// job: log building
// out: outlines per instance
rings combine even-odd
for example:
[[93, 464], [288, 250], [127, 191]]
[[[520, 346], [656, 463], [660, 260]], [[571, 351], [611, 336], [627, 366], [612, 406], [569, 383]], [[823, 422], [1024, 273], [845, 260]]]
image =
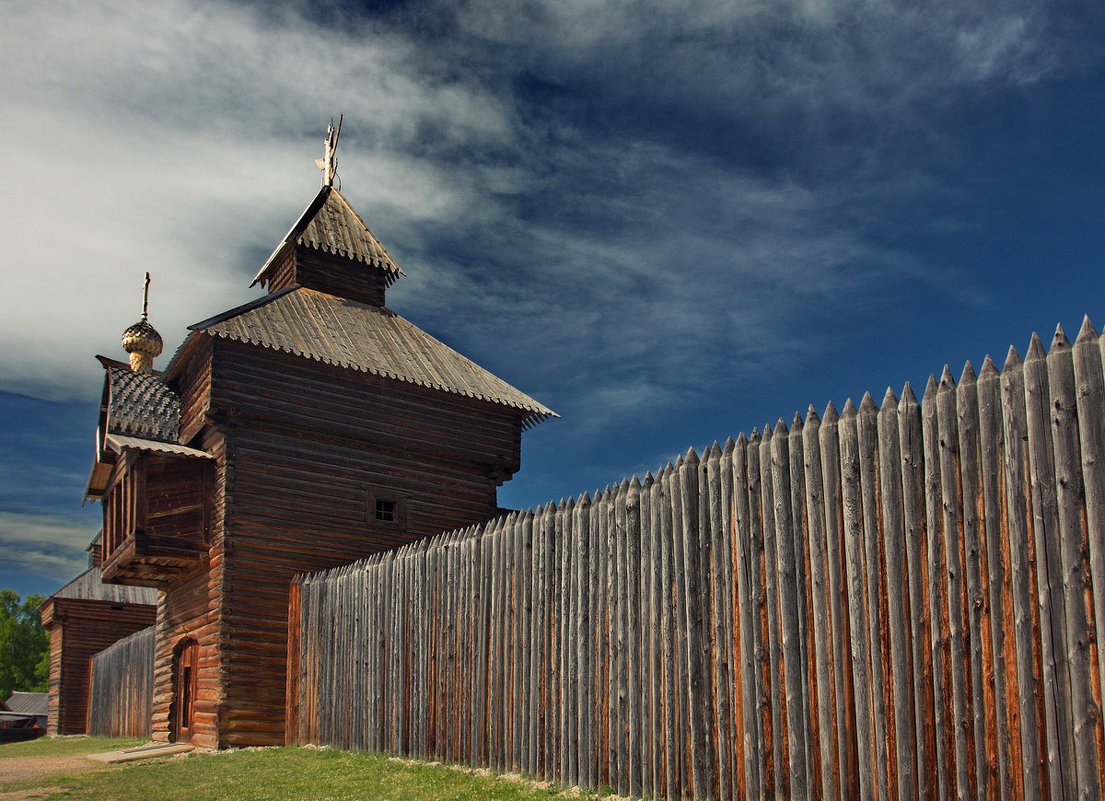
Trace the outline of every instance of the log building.
[[52, 734], [86, 734], [89, 704], [90, 660], [93, 655], [134, 632], [152, 625], [156, 616], [157, 592], [149, 588], [120, 586], [103, 583], [100, 577], [98, 537], [94, 542], [88, 569], [58, 590], [43, 603], [41, 610], [42, 621], [49, 635], [50, 654], [48, 732]]
[[195, 324], [163, 373], [151, 369], [162, 342], [145, 317], [123, 335], [131, 365], [98, 356], [106, 371], [95, 462], [86, 493], [103, 504], [102, 564], [104, 581], [159, 589], [152, 730], [154, 739], [184, 741], [211, 748], [284, 743], [288, 592], [293, 574], [338, 566], [409, 541], [488, 519], [498, 513], [497, 488], [520, 468], [520, 433], [554, 413], [386, 308], [386, 290], [403, 272], [333, 184], [332, 136], [323, 186], [253, 280], [268, 292], [257, 300]]

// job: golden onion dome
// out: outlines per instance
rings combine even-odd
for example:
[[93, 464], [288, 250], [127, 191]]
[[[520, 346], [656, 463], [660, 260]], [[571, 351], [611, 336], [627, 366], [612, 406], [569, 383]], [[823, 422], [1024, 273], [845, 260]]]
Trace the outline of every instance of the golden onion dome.
[[122, 335], [122, 345], [128, 354], [131, 368], [134, 372], [149, 373], [153, 371], [153, 359], [163, 351], [163, 342], [161, 337], [154, 327], [148, 322], [144, 314], [142, 319], [128, 328]]
[[148, 299], [150, 279], [148, 271], [145, 275], [144, 287], [143, 310], [140, 320], [126, 329], [122, 336], [122, 346], [129, 355], [131, 369], [135, 372], [148, 373], [152, 372], [153, 359], [163, 351], [163, 341], [159, 333], [148, 321]]
[[163, 347], [163, 340], [155, 328], [144, 318], [127, 328], [122, 335], [122, 346], [129, 354], [140, 353], [155, 357], [161, 354]]

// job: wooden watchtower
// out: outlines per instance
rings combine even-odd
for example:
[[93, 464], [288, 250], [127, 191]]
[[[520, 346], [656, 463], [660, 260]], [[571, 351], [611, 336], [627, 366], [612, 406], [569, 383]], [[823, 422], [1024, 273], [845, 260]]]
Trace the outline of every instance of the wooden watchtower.
[[[415, 539], [486, 520], [497, 513], [496, 489], [520, 468], [520, 432], [554, 413], [395, 314], [385, 304], [387, 289], [403, 272], [333, 184], [333, 140], [330, 136], [323, 186], [254, 278], [268, 294], [192, 326], [184, 342], [162, 374], [140, 357], [134, 367], [100, 357], [106, 371], [97, 453], [87, 494], [103, 503], [103, 578], [108, 582], [155, 587], [162, 592], [158, 608], [153, 737], [213, 747], [284, 743], [288, 589], [293, 574], [333, 567]], [[161, 349], [148, 332], [136, 332], [127, 346], [142, 354]]]

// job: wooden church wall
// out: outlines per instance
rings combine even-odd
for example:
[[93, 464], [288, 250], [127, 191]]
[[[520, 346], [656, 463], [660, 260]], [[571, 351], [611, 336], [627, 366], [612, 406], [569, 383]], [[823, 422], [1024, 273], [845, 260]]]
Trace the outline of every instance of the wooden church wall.
[[338, 259], [300, 245], [296, 250], [296, 268], [299, 283], [312, 288], [380, 307], [384, 306], [386, 289], [384, 275], [379, 271], [366, 269], [362, 263]]
[[374, 269], [366, 269], [363, 263], [336, 257], [299, 244], [296, 248], [287, 250], [272, 267], [267, 280], [269, 291], [274, 292], [286, 287], [298, 284], [377, 307], [385, 306], [386, 278], [382, 272]]
[[175, 739], [173, 727], [175, 722], [173, 659], [175, 649], [184, 639], [194, 639], [198, 645], [198, 665], [194, 720], [194, 743], [203, 747], [218, 747], [218, 711], [221, 698], [218, 684], [219, 670], [220, 619], [217, 602], [221, 572], [221, 543], [212, 551], [211, 568], [199, 567], [173, 582], [160, 607], [157, 622], [157, 646], [155, 655], [154, 690], [152, 722], [153, 740], [170, 741]]
[[185, 639], [194, 639], [198, 647], [193, 743], [202, 747], [217, 747], [219, 743], [218, 729], [219, 709], [222, 697], [219, 685], [220, 676], [221, 618], [219, 608], [223, 579], [224, 530], [225, 446], [222, 434], [210, 427], [199, 445], [216, 456], [215, 482], [212, 499], [211, 534], [212, 547], [208, 558], [186, 574], [175, 578], [168, 586], [158, 610], [152, 724], [153, 740], [168, 741], [173, 740], [175, 719], [173, 661], [175, 648]]
[[181, 398], [181, 440], [187, 444], [206, 423], [206, 416], [210, 408], [211, 362], [213, 347], [212, 342], [205, 338], [199, 342], [185, 369], [181, 371], [175, 382], [177, 391]]
[[[235, 342], [217, 341], [212, 391], [212, 408], [227, 410], [227, 448], [233, 471], [227, 482], [226, 565], [223, 588], [223, 673], [227, 681], [220, 728], [224, 745], [280, 744], [284, 741], [287, 602], [291, 577], [298, 572], [329, 568], [447, 529], [487, 520], [497, 512], [495, 475], [511, 475], [519, 464], [520, 415], [513, 410], [382, 379]], [[376, 500], [395, 503], [393, 522], [376, 521]]]
[[338, 442], [356, 441], [359, 447], [384, 446], [422, 449], [425, 457], [456, 463], [501, 463], [514, 473], [520, 464], [520, 411], [448, 393], [325, 364], [304, 357], [231, 341], [219, 340], [212, 394], [213, 407], [229, 409], [231, 415], [279, 427], [298, 437], [328, 436]]
[[60, 626], [48, 629], [50, 654], [48, 692], [48, 732], [54, 734], [60, 733], [58, 725], [62, 694], [67, 688], [63, 689], [61, 673], [62, 657], [62, 642], [63, 632]]

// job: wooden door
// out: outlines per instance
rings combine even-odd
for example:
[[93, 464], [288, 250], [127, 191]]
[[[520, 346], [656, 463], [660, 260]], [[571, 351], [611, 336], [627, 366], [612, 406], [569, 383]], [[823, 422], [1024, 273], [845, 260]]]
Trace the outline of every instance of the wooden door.
[[188, 639], [177, 645], [174, 661], [174, 705], [175, 711], [174, 742], [190, 742], [193, 735], [198, 647], [196, 641]]

